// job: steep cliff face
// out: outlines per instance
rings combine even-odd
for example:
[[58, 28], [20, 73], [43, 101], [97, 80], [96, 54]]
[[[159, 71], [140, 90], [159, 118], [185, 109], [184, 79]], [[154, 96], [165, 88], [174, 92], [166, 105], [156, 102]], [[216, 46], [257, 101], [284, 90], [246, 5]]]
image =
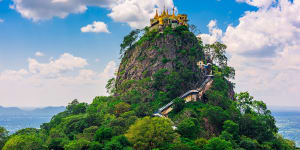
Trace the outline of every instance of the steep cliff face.
[[[196, 63], [200, 61], [204, 61], [204, 55], [203, 48], [197, 39], [192, 33], [187, 30], [176, 30], [169, 33], [153, 33], [156, 35], [150, 40], [146, 40], [143, 42], [139, 42], [132, 48], [127, 50], [124, 55], [121, 62], [118, 72], [116, 82], [116, 89], [118, 90], [124, 82], [131, 80], [140, 80], [149, 77], [152, 79], [154, 79], [155, 74], [163, 69], [165, 70], [165, 74], [169, 74], [173, 72], [177, 73], [185, 79], [178, 81], [181, 86], [181, 91], [177, 94], [179, 95], [187, 91], [198, 87], [204, 81], [205, 77], [205, 72], [198, 67]], [[159, 90], [166, 91], [167, 89], [162, 86]], [[126, 89], [129, 90], [133, 88], [130, 86]]]

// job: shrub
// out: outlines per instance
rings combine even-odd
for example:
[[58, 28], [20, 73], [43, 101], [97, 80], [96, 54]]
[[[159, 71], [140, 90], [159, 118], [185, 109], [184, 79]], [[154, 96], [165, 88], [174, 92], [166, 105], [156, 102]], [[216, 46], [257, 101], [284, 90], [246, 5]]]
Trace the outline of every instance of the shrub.
[[241, 145], [239, 146], [247, 150], [256, 150], [258, 145], [257, 141], [255, 140], [253, 140], [247, 137], [242, 137], [239, 145]]
[[27, 134], [25, 135], [16, 135], [12, 137], [7, 141], [2, 150], [46, 150], [47, 148], [44, 144], [43, 140], [37, 135], [35, 134]]
[[203, 138], [200, 138], [195, 140], [195, 144], [201, 149], [204, 149], [204, 146], [209, 142], [207, 140]]
[[95, 141], [97, 141], [101, 143], [105, 143], [103, 142], [109, 140], [112, 136], [112, 130], [111, 128], [102, 126], [102, 127], [99, 128], [96, 132], [95, 137]]
[[122, 136], [116, 136], [112, 138], [112, 140], [105, 145], [105, 150], [123, 150], [125, 148], [130, 146], [130, 144], [128, 140], [125, 136], [121, 135]]
[[180, 124], [178, 126], [178, 133], [181, 133], [179, 134], [186, 138], [195, 139], [197, 136], [199, 132], [200, 128], [198, 123], [196, 119], [191, 118], [187, 118], [180, 122]]
[[130, 127], [128, 131], [125, 135], [132, 144], [133, 144], [134, 148], [142, 150], [149, 149], [159, 148], [164, 146], [165, 144], [169, 143], [169, 144], [173, 142], [176, 139], [177, 135], [173, 129], [172, 128], [172, 124], [170, 120], [169, 119], [154, 117], [156, 118], [145, 117], [144, 118], [137, 121], [131, 126]]
[[205, 146], [205, 150], [233, 150], [231, 143], [227, 141], [217, 137], [213, 137], [215, 138], [210, 139], [206, 145]]

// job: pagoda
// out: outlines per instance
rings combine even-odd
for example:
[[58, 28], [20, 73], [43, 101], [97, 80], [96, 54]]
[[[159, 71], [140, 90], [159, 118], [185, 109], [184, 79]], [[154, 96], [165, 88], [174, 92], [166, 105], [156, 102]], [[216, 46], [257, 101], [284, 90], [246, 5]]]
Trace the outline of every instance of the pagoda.
[[170, 27], [175, 28], [181, 25], [188, 26], [188, 18], [186, 14], [179, 14], [175, 15], [175, 8], [173, 8], [173, 13], [171, 14], [169, 14], [169, 11], [164, 8], [163, 12], [159, 15], [157, 9], [154, 18], [150, 19], [150, 30], [158, 29], [156, 30], [162, 29], [168, 26], [172, 26]]

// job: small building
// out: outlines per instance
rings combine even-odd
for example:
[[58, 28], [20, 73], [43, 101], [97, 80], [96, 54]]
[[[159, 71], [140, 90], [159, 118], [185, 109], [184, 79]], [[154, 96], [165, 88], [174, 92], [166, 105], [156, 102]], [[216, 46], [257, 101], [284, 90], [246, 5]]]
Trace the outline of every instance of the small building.
[[175, 28], [181, 25], [188, 26], [188, 18], [186, 14], [181, 14], [175, 15], [175, 10], [173, 7], [173, 13], [171, 14], [169, 14], [168, 10], [166, 10], [164, 9], [161, 15], [159, 15], [157, 9], [154, 18], [150, 19], [150, 30], [158, 29], [156, 30], [162, 29], [168, 26], [172, 26], [170, 27]]

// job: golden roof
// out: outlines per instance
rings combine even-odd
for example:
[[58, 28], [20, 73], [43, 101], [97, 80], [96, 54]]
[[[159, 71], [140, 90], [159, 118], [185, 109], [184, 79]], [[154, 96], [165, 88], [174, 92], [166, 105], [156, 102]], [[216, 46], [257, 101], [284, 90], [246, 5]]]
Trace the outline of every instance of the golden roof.
[[[176, 20], [180, 23], [184, 25], [187, 25], [187, 16], [182, 14], [175, 15], [175, 8], [173, 8], [173, 13], [171, 14], [170, 15], [168, 9], [164, 8], [164, 9], [160, 15], [159, 14], [157, 9], [154, 17], [152, 20], [154, 21], [151, 21], [151, 24], [157, 21], [158, 23], [162, 25], [164, 24], [164, 20], [167, 19]], [[183, 17], [185, 18], [182, 18]]]

